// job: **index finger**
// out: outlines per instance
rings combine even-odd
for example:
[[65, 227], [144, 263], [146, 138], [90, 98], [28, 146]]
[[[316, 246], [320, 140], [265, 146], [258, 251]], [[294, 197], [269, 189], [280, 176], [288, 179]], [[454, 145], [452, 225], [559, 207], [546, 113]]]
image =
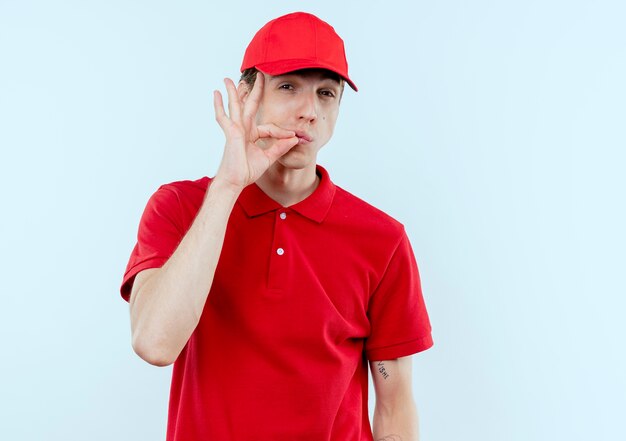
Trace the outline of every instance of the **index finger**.
[[264, 87], [264, 75], [261, 71], [257, 71], [256, 77], [253, 86], [252, 90], [249, 95], [248, 98], [244, 104], [244, 108], [243, 115], [244, 122], [249, 128], [252, 123], [258, 109], [261, 98], [263, 93]]

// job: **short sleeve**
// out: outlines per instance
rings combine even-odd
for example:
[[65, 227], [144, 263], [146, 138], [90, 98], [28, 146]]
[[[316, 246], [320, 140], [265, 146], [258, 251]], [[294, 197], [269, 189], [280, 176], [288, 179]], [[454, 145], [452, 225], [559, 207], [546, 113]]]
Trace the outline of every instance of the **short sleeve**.
[[422, 293], [419, 272], [412, 248], [406, 234], [403, 229], [402, 236], [376, 289], [369, 300], [368, 313], [371, 329], [370, 335], [365, 342], [365, 355], [368, 360], [386, 360], [410, 355], [430, 348], [433, 344], [431, 333], [431, 326]]
[[150, 268], [160, 268], [171, 256], [182, 239], [184, 233], [181, 227], [180, 210], [180, 204], [177, 194], [165, 186], [161, 186], [150, 198], [145, 208], [140, 221], [137, 237], [137, 241], [133, 249], [123, 277], [120, 293], [125, 300], [129, 301], [131, 291], [134, 278], [140, 271]]

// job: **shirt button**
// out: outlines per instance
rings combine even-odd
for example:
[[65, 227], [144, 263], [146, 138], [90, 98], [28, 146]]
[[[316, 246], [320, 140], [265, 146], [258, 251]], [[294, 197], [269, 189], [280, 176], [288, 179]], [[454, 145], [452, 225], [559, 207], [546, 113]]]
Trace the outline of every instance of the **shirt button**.
[[286, 219], [287, 215], [286, 213], [282, 212], [281, 212], [279, 216], [281, 217], [279, 218], [283, 220]]
[[284, 249], [282, 248], [278, 248], [276, 251], [278, 255], [282, 256], [284, 253]]

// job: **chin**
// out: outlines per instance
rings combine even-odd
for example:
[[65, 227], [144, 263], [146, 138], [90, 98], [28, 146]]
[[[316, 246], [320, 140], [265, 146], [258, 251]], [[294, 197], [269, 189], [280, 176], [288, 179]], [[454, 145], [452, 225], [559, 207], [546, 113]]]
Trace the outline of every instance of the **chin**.
[[284, 167], [289, 169], [293, 169], [297, 170], [306, 168], [312, 164], [310, 163], [316, 164], [316, 158], [311, 158], [311, 156], [299, 151], [291, 150], [277, 160], [278, 163]]

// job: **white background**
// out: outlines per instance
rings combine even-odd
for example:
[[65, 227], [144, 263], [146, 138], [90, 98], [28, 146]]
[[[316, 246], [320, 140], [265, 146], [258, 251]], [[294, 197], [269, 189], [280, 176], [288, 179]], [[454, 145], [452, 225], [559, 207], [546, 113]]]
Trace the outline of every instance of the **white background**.
[[420, 266], [424, 293], [433, 325], [435, 347], [414, 357], [414, 390], [420, 413], [422, 440], [500, 441], [505, 440], [626, 440], [623, 418], [626, 407], [625, 300], [625, 202], [626, 7], [622, 1], [350, 1], [270, 2], [56, 1], [0, 0], [0, 281], [1, 297], [0, 432], [6, 440], [164, 440], [170, 370], [143, 363], [131, 350], [128, 306], [119, 295], [119, 284], [134, 241], [139, 218], [150, 194], [162, 183], [214, 174], [224, 139], [212, 116], [211, 93], [227, 75], [236, 79], [245, 47], [256, 30], [273, 17], [297, 10], [311, 11], [332, 24], [346, 42], [351, 74], [361, 91], [346, 90], [336, 133], [319, 158], [336, 183], [388, 212], [406, 225]]

